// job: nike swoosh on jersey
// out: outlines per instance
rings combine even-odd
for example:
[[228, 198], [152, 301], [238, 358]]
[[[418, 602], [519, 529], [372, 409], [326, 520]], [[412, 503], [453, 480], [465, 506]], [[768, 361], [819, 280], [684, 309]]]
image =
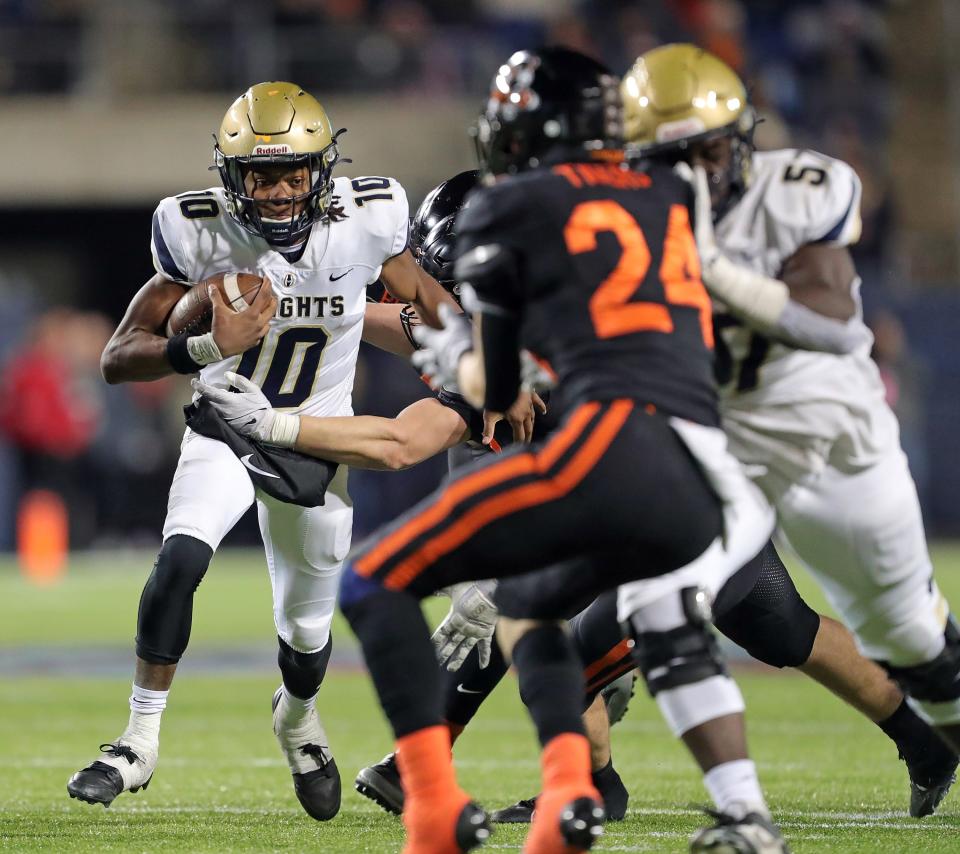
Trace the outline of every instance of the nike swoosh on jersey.
[[482, 694], [484, 691], [479, 691], [467, 689], [463, 687], [462, 683], [458, 683], [456, 687], [457, 692], [467, 694]]
[[342, 278], [352, 271], [353, 268], [351, 268], [346, 271], [338, 276], [330, 275], [329, 277], [329, 281], [336, 281]]
[[245, 467], [254, 472], [264, 476], [279, 479], [279, 476], [270, 472], [265, 471], [253, 465], [250, 461], [252, 454], [248, 454], [241, 457], [240, 460]]

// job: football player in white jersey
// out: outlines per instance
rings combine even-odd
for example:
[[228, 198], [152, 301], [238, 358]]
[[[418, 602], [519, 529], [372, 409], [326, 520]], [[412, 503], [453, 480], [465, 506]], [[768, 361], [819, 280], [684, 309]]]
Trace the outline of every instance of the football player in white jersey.
[[667, 45], [642, 55], [623, 81], [628, 139], [632, 156], [668, 158], [684, 164], [697, 189], [697, 241], [703, 264], [703, 278], [718, 307], [717, 369], [722, 386], [721, 409], [731, 448], [777, 508], [781, 533], [817, 580], [867, 656], [883, 664], [910, 697], [910, 702], [956, 751], [960, 746], [960, 632], [933, 578], [916, 491], [900, 444], [897, 420], [885, 402], [882, 384], [869, 355], [872, 337], [862, 321], [858, 279], [847, 247], [860, 237], [860, 182], [853, 170], [841, 161], [806, 150], [752, 151], [754, 114], [740, 78], [720, 60], [692, 45]]
[[[366, 286], [378, 278], [397, 299], [413, 303], [424, 322], [437, 325], [437, 305], [453, 299], [416, 265], [407, 247], [408, 205], [402, 186], [388, 177], [331, 178], [339, 157], [337, 137], [321, 104], [293, 83], [267, 82], [253, 86], [228, 109], [216, 138], [215, 160], [223, 186], [163, 199], [154, 214], [151, 245], [157, 274], [139, 291], [102, 355], [103, 376], [110, 383], [151, 380], [170, 373], [199, 373], [207, 383], [226, 389], [225, 372], [232, 371], [257, 383], [274, 406], [289, 412], [331, 416], [352, 415], [351, 396], [366, 302]], [[70, 796], [108, 806], [120, 792], [147, 787], [157, 763], [160, 721], [175, 670], [189, 639], [193, 594], [222, 538], [255, 501], [272, 585], [282, 684], [273, 698], [273, 727], [292, 772], [296, 794], [306, 812], [319, 821], [333, 818], [340, 806], [340, 778], [314, 703], [331, 651], [330, 627], [342, 561], [350, 548], [352, 515], [345, 467], [331, 480], [323, 506], [306, 508], [277, 501], [254, 487], [245, 465], [225, 444], [187, 430], [170, 492], [161, 550], [141, 597], [129, 723], [119, 738], [101, 746], [103, 756], [74, 775], [67, 785]], [[185, 333], [166, 339], [162, 330], [174, 303], [191, 284], [229, 271], [259, 274], [268, 280], [249, 310], [234, 314], [211, 288], [214, 309], [212, 331], [201, 335]]]

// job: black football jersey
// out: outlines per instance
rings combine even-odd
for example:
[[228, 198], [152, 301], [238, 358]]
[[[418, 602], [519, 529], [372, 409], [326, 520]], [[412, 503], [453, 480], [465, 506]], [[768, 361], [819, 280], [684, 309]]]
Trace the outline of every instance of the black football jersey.
[[660, 412], [711, 425], [720, 424], [712, 368], [713, 338], [710, 301], [700, 279], [700, 266], [692, 230], [692, 188], [665, 166], [654, 166], [647, 172], [629, 172], [614, 164], [568, 163], [507, 177], [470, 195], [457, 223], [457, 254], [461, 261], [495, 259], [489, 274], [470, 277], [485, 312], [514, 316], [520, 323], [520, 344], [548, 361], [557, 375], [565, 409], [587, 400], [631, 398]]

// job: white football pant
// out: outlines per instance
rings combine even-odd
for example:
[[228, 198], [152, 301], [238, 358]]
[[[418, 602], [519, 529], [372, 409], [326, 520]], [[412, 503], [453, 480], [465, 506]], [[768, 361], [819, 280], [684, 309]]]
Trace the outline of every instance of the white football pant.
[[336, 602], [341, 566], [350, 549], [353, 511], [347, 488], [347, 467], [341, 466], [326, 492], [326, 504], [312, 509], [281, 502], [255, 489], [242, 463], [226, 445], [187, 430], [181, 446], [181, 455], [169, 494], [168, 510], [163, 529], [164, 540], [177, 533], [197, 538], [216, 550], [224, 537], [255, 500], [273, 592], [274, 617], [278, 635], [295, 650], [309, 654], [326, 646]]

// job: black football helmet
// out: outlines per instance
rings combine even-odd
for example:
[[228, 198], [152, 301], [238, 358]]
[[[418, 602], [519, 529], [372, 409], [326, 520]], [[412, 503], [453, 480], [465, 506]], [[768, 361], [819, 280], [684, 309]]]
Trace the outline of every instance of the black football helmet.
[[460, 173], [445, 181], [429, 192], [416, 212], [411, 228], [411, 249], [418, 264], [459, 301], [459, 286], [453, 274], [455, 245], [456, 241], [455, 223], [457, 215], [463, 206], [469, 192], [478, 185], [480, 174], [476, 169]]
[[601, 151], [623, 148], [623, 114], [618, 78], [600, 63], [578, 52], [562, 47], [546, 47], [531, 51], [518, 51], [496, 72], [487, 103], [473, 130], [480, 166], [484, 173], [494, 175], [515, 172], [541, 164], [592, 159]]

